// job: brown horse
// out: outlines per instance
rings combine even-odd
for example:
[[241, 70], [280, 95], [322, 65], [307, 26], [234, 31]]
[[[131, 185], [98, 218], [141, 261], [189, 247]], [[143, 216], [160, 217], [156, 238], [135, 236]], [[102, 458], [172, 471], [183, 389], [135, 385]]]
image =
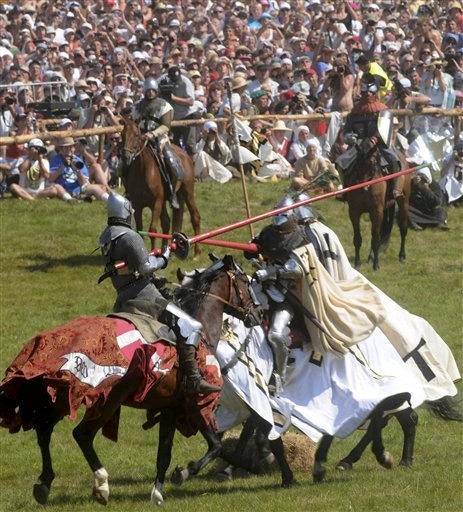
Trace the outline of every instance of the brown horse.
[[[175, 348], [162, 341], [131, 348], [122, 332], [124, 343], [119, 338], [114, 323], [125, 320], [105, 317], [81, 318], [37, 336], [28, 343], [7, 370], [6, 377], [0, 384], [0, 425], [9, 429], [11, 433], [35, 428], [42, 457], [42, 470], [38, 483], [34, 485], [34, 497], [39, 503], [46, 504], [54, 475], [50, 450], [51, 436], [55, 425], [66, 415], [74, 416], [81, 404], [86, 406], [85, 416], [72, 432], [95, 476], [94, 497], [105, 504], [109, 496], [108, 476], [93, 446], [93, 440], [101, 428], [107, 437], [117, 441], [117, 427], [121, 404], [148, 410], [150, 424], [160, 422], [157, 462], [157, 473], [151, 496], [152, 502], [159, 504], [163, 501], [162, 491], [166, 473], [170, 463], [173, 440], [176, 427], [185, 435], [191, 435], [199, 430], [209, 443], [208, 455], [220, 452], [220, 442], [214, 432], [214, 411], [219, 399], [219, 393], [193, 397], [182, 392]], [[198, 316], [204, 323], [204, 330], [210, 347], [214, 349], [219, 340], [224, 310], [241, 318], [252, 318], [254, 306], [249, 293], [247, 276], [235, 265], [231, 257], [226, 257], [203, 273], [201, 290], [186, 290], [186, 296], [195, 298]], [[203, 376], [209, 381], [220, 385], [221, 378], [214, 363], [208, 360], [206, 345], [202, 344], [198, 352], [198, 362], [207, 361], [202, 366]], [[202, 468], [203, 460], [196, 468]]]
[[[127, 195], [130, 200], [135, 211], [136, 230], [143, 230], [142, 212], [145, 207], [150, 208], [152, 215], [149, 230], [155, 232], [161, 222], [162, 233], [170, 233], [170, 219], [166, 205], [166, 194], [159, 167], [161, 155], [155, 155], [153, 149], [144, 141], [138, 125], [132, 119], [124, 118], [122, 122], [124, 126], [122, 133], [122, 160], [124, 165], [123, 182]], [[182, 165], [184, 173], [184, 180], [176, 184], [179, 209], [173, 209], [172, 232], [182, 232], [184, 207], [185, 203], [189, 212], [192, 226], [195, 234], [200, 234], [200, 215], [196, 203], [194, 188], [195, 175], [193, 162], [189, 155], [178, 146], [172, 145], [174, 151], [178, 157]], [[195, 255], [200, 254], [200, 245], [195, 244]], [[155, 239], [151, 239], [153, 248], [155, 244]]]
[[[372, 261], [374, 270], [379, 270], [379, 251], [382, 246], [387, 246], [394, 221], [395, 203], [393, 199], [389, 199], [392, 194], [392, 181], [383, 182], [350, 192], [346, 194], [349, 210], [349, 215], [353, 228], [353, 242], [355, 250], [355, 268], [361, 265], [360, 252], [362, 241], [360, 226], [360, 218], [363, 213], [368, 213], [371, 221], [371, 248], [368, 261]], [[346, 186], [364, 182], [379, 177], [383, 175], [379, 162], [380, 154], [378, 147], [368, 154], [360, 154], [349, 173], [349, 182]], [[411, 185], [411, 175], [404, 175], [403, 196], [396, 199], [399, 210], [398, 220], [401, 237], [401, 242], [399, 254], [399, 259], [402, 263], [406, 259], [405, 244], [409, 221], [408, 214]], [[402, 168], [405, 162], [401, 157]]]

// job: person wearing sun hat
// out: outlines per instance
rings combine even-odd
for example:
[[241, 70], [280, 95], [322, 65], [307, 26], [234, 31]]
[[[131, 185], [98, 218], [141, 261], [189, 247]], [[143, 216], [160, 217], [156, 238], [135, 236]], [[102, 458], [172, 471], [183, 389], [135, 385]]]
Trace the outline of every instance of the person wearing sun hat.
[[70, 200], [70, 198], [96, 198], [102, 200], [107, 201], [109, 195], [105, 187], [95, 184], [90, 183], [89, 176], [89, 171], [85, 164], [80, 158], [75, 155], [75, 140], [71, 137], [66, 137], [55, 140], [55, 144], [56, 154], [51, 161], [50, 166], [50, 174], [49, 178], [50, 182], [57, 184], [64, 188], [66, 192], [65, 200]]
[[271, 129], [271, 134], [268, 139], [274, 151], [279, 154], [286, 158], [288, 154], [291, 141], [292, 129], [287, 127], [283, 120], [277, 120], [274, 125]]

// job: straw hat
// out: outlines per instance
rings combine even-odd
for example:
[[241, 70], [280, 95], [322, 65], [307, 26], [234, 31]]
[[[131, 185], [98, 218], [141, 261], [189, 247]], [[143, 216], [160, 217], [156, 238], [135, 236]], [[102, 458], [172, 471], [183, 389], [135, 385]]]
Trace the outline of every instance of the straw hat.
[[274, 131], [292, 131], [292, 129], [287, 127], [284, 122], [283, 120], [277, 120], [271, 130]]
[[236, 76], [233, 78], [232, 85], [232, 90], [236, 90], [246, 86], [246, 85], [250, 82], [243, 77], [241, 76]]
[[74, 145], [75, 143], [74, 139], [71, 137], [65, 137], [61, 139], [57, 139], [55, 143], [55, 146], [63, 147], [70, 146]]

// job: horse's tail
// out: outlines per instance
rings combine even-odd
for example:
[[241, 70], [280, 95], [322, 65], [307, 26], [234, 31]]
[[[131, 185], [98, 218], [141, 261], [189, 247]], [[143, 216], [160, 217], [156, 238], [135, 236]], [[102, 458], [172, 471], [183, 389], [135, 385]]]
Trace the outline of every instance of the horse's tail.
[[446, 396], [434, 401], [427, 401], [426, 404], [428, 408], [433, 414], [441, 419], [448, 421], [454, 421], [463, 422], [462, 401], [450, 396]]
[[394, 222], [395, 214], [395, 202], [388, 206], [384, 210], [384, 214], [382, 223], [380, 231], [380, 245], [383, 246], [387, 245], [389, 242]]

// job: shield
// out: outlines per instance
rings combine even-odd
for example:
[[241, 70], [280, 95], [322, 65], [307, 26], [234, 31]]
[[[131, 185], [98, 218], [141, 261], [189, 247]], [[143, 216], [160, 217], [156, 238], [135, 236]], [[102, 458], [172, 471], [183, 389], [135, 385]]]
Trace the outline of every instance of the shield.
[[385, 145], [389, 147], [391, 142], [393, 129], [393, 116], [392, 112], [388, 110], [383, 110], [385, 111], [380, 112], [378, 116], [377, 126], [379, 134], [381, 138]]

